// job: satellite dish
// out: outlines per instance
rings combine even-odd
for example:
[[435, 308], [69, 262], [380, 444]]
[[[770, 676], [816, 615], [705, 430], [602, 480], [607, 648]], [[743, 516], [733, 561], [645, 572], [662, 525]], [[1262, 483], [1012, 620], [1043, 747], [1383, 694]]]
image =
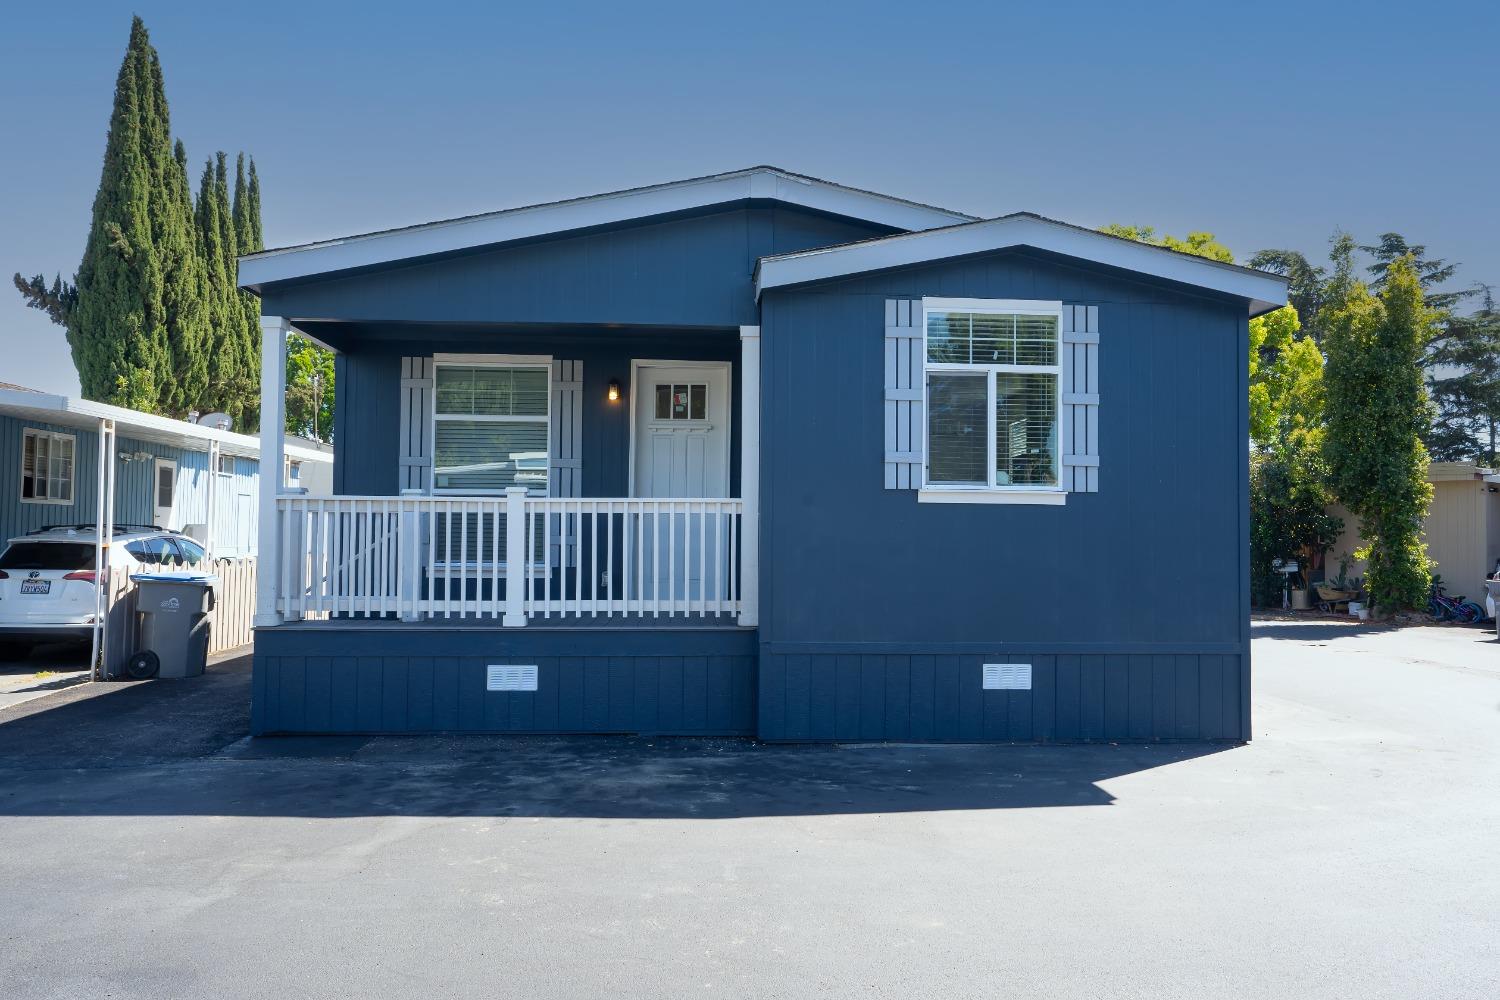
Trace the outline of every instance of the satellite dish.
[[198, 424], [221, 430], [228, 431], [232, 429], [232, 419], [228, 414], [221, 412], [213, 412], [199, 417], [197, 421]]

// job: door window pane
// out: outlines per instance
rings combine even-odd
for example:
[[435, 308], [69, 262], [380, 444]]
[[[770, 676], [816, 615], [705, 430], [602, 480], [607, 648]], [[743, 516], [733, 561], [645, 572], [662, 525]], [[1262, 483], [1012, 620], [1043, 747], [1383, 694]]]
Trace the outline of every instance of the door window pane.
[[928, 399], [928, 481], [935, 483], [974, 485], [987, 485], [986, 464], [987, 440], [987, 386], [984, 374], [933, 372], [927, 375]]
[[655, 388], [655, 418], [659, 420], [669, 419], [671, 415], [671, 386], [666, 384], [658, 384]]
[[693, 384], [690, 389], [690, 418], [694, 420], [701, 420], [706, 419], [707, 399], [706, 401], [707, 384]]

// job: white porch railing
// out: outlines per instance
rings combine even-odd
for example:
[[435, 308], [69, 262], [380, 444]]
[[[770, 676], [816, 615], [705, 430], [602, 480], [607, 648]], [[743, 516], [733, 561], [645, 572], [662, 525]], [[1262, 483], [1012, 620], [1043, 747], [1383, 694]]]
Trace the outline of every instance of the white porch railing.
[[274, 607], [285, 620], [336, 617], [424, 619], [498, 619], [506, 626], [520, 626], [535, 618], [737, 616], [742, 611], [741, 580], [754, 578], [744, 573], [743, 500], [730, 498], [536, 498], [516, 489], [502, 497], [277, 497], [276, 522], [280, 561]]

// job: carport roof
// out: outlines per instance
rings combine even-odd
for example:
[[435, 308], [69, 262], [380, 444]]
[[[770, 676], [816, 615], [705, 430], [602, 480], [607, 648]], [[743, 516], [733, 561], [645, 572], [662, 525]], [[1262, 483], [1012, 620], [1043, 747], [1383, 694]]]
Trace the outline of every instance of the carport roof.
[[[46, 393], [7, 384], [0, 388], [0, 413], [25, 420], [84, 429], [97, 429], [100, 419], [114, 420], [118, 432], [138, 440], [201, 451], [208, 450], [209, 442], [218, 441], [221, 453], [252, 458], [259, 458], [260, 442], [257, 437], [93, 401]], [[286, 455], [299, 461], [332, 462], [332, 453], [313, 444], [299, 445], [288, 441], [285, 447]]]

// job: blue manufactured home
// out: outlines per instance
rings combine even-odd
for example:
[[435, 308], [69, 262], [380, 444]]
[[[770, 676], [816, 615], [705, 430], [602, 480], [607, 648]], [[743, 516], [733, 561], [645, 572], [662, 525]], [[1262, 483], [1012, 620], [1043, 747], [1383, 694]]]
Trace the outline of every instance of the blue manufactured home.
[[[1283, 279], [1023, 214], [987, 220], [766, 167], [260, 253], [241, 259], [240, 283], [262, 298], [264, 414], [279, 412], [285, 336], [293, 328], [338, 351], [334, 483], [327, 495], [285, 495], [263, 482], [253, 717], [255, 733], [582, 732], [751, 735], [767, 740], [1244, 740], [1249, 738], [1247, 319], [1285, 303]], [[1181, 602], [1183, 544], [1194, 545], [1192, 607]], [[278, 452], [277, 420], [267, 420], [262, 450]]]

